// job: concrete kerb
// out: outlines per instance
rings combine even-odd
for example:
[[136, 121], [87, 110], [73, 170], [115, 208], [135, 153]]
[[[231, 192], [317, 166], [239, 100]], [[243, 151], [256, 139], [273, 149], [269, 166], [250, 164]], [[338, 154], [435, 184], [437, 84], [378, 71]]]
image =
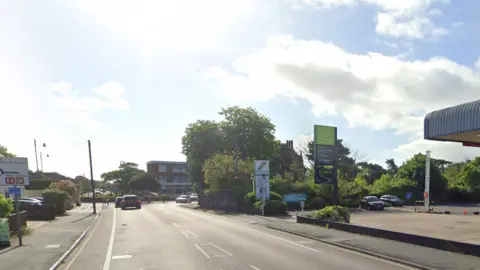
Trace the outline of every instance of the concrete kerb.
[[103, 206], [98, 213], [96, 215], [94, 219], [88, 227], [77, 239], [67, 251], [48, 269], [50, 270], [56, 270], [62, 263], [73, 251], [81, 242], [85, 237], [93, 226], [103, 210]]
[[286, 229], [279, 228], [268, 225], [266, 225], [266, 229], [267, 228], [295, 235], [313, 240], [329, 245], [348, 250], [378, 258], [388, 261], [394, 262], [400, 264], [418, 269], [425, 270], [435, 270], [432, 268], [414, 263], [382, 254], [373, 252], [342, 244], [334, 242], [321, 239], [304, 234], [296, 232], [291, 231]]

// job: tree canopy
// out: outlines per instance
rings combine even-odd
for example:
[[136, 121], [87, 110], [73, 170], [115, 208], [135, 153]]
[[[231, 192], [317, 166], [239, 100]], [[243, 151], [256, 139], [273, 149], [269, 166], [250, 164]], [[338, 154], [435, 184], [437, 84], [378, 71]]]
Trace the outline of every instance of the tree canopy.
[[8, 147], [6, 147], [2, 145], [0, 145], [0, 158], [1, 156], [5, 157], [10, 158], [8, 157], [12, 158], [10, 157], [16, 157], [16, 155], [12, 153], [9, 152], [7, 148]]
[[145, 173], [144, 171], [138, 168], [138, 164], [131, 162], [126, 162], [122, 161], [119, 166], [117, 170], [110, 171], [102, 174], [101, 177], [105, 182], [109, 181], [113, 181], [123, 193], [130, 191], [130, 187], [129, 183], [137, 176]]

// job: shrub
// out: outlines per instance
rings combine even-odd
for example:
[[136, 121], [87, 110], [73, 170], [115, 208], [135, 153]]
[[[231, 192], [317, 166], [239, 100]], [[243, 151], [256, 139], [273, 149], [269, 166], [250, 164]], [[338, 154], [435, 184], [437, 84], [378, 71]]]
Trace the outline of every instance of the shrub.
[[[286, 215], [287, 213], [287, 205], [285, 202], [277, 200], [269, 200], [265, 202], [264, 213], [266, 215]], [[263, 203], [262, 201], [259, 201], [254, 204], [254, 208], [260, 209]]]
[[270, 200], [284, 201], [283, 200], [283, 199], [282, 195], [279, 194], [273, 191], [271, 191], [270, 194]]
[[315, 218], [327, 221], [338, 222], [344, 222], [349, 223], [350, 221], [350, 214], [348, 210], [348, 208], [340, 206], [328, 206], [320, 210], [318, 210], [308, 214], [306, 215], [309, 217]]
[[[255, 191], [251, 191], [244, 196], [244, 200], [245, 204], [249, 205], [253, 205], [258, 201], [260, 201], [256, 199], [256, 193]], [[279, 194], [273, 191], [271, 191], [270, 194], [270, 200], [281, 201], [283, 201], [283, 197]]]
[[317, 209], [321, 209], [325, 207], [326, 205], [325, 201], [322, 198], [318, 197], [314, 197], [312, 198], [308, 198], [305, 204], [306, 209], [316, 210]]
[[68, 194], [64, 191], [63, 191], [56, 189], [47, 189], [42, 193], [42, 197], [44, 198], [44, 203], [47, 204], [53, 205], [55, 206], [55, 210], [57, 214], [62, 215], [65, 213], [65, 203], [68, 197]]
[[9, 216], [14, 210], [13, 201], [9, 198], [5, 198], [1, 193], [0, 196], [0, 218], [5, 218]]

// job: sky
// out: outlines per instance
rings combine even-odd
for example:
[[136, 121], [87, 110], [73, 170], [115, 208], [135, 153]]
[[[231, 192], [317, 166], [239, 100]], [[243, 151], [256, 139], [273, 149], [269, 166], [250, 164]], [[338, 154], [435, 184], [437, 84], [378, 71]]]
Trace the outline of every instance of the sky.
[[251, 106], [269, 117], [276, 126], [276, 136], [283, 141], [294, 140], [296, 148], [302, 148], [312, 135], [314, 124], [338, 126], [338, 136], [363, 160], [384, 165], [385, 159], [394, 157], [398, 165], [415, 153], [432, 150], [432, 157], [460, 161], [480, 155], [479, 148], [467, 148], [455, 143], [423, 141], [423, 117], [431, 111], [479, 99], [480, 93], [480, 39], [476, 27], [480, 22], [475, 10], [480, 9], [480, 2], [471, 0], [181, 0], [134, 1], [114, 0], [43, 1], [0, 0], [0, 111], [2, 126], [0, 143], [19, 156], [29, 158], [29, 169], [36, 170], [33, 140], [37, 139], [38, 151], [43, 153], [43, 171], [56, 171], [71, 177], [90, 174], [87, 141], [91, 139], [94, 177], [98, 179], [101, 173], [115, 169], [121, 161], [137, 162], [144, 169], [148, 160], [185, 161], [181, 151], [181, 139], [187, 125], [199, 119], [220, 120], [219, 109], [230, 105]]

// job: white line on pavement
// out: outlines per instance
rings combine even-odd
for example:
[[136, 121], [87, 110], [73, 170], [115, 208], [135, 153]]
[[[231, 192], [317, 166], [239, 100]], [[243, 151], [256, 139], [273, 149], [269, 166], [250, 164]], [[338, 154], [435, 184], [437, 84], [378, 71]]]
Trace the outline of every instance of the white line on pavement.
[[180, 225], [176, 224], [178, 223], [173, 222], [172, 223], [175, 227], [180, 228]]
[[65, 270], [68, 270], [71, 266], [73, 263], [82, 252], [85, 247], [88, 243], [89, 241], [92, 237], [99, 225], [103, 216], [103, 214], [98, 216], [99, 218], [97, 221], [97, 222], [93, 228], [88, 232], [89, 234], [87, 238], [85, 240], [83, 244], [80, 248], [76, 254], [69, 263], [66, 267]]
[[103, 267], [103, 270], [109, 270], [110, 268], [110, 262], [111, 262], [113, 246], [115, 233], [116, 223], [116, 209], [113, 209], [113, 221], [112, 228], [111, 232], [110, 239], [105, 260]]
[[311, 248], [307, 246], [303, 245], [300, 244], [283, 238], [269, 234], [264, 232], [258, 231], [260, 233], [274, 238], [280, 240], [287, 242], [300, 247], [313, 251], [319, 253], [324, 253], [316, 249]]
[[252, 265], [250, 265], [251, 268], [255, 270], [260, 270], [260, 269]]
[[210, 242], [207, 242], [212, 246], [213, 246], [218, 249], [227, 254], [231, 256], [233, 256], [231, 253], [220, 247]]
[[185, 231], [181, 230], [179, 231], [187, 238], [191, 238], [189, 236]]
[[186, 232], [196, 237], [197, 238], [199, 238], [199, 236], [195, 233], [189, 230], [186, 231]]
[[195, 243], [194, 242], [195, 247], [206, 257], [209, 259], [210, 259], [210, 257], [200, 246]]
[[120, 255], [112, 256], [112, 260], [119, 259], [128, 259], [132, 257], [133, 256], [128, 254], [126, 255]]

